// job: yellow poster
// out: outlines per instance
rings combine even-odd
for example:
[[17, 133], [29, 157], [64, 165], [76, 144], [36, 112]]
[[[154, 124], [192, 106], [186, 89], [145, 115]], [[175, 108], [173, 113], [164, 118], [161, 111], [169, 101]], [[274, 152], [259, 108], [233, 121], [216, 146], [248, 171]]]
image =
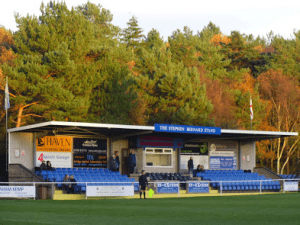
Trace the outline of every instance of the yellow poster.
[[72, 137], [58, 136], [47, 136], [40, 138], [36, 139], [36, 151], [53, 152], [72, 152], [72, 148], [71, 144], [72, 140]]

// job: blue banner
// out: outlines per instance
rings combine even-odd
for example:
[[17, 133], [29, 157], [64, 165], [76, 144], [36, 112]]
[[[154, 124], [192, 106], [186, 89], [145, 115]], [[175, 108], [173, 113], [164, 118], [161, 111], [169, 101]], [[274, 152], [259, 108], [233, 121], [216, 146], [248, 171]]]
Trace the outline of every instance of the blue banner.
[[209, 183], [207, 182], [189, 182], [188, 185], [188, 193], [209, 193]]
[[155, 124], [155, 131], [158, 132], [165, 132], [180, 133], [199, 134], [216, 135], [220, 135], [221, 133], [221, 128], [217, 127], [209, 127], [197, 126], [179, 125], [161, 124]]
[[179, 189], [179, 183], [165, 182], [167, 183], [157, 183], [157, 193], [178, 193]]
[[227, 157], [215, 156], [211, 156], [210, 159], [210, 169], [236, 169], [236, 157]]

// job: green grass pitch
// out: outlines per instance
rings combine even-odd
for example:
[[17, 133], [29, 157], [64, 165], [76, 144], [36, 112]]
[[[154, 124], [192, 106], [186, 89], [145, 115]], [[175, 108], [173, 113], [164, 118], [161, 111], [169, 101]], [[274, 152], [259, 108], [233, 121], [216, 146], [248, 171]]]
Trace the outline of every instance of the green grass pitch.
[[76, 224], [80, 225], [85, 224], [128, 224], [132, 225], [137, 224], [141, 225], [146, 224], [160, 224], [164, 225], [169, 224], [189, 224], [187, 225], [195, 224], [199, 225], [206, 224], [248, 224], [271, 224], [300, 224], [300, 193], [294, 193], [292, 194], [280, 194], [240, 196], [197, 197], [189, 198], [153, 199], [114, 199], [70, 201], [34, 200], [0, 200], [0, 225], [11, 224]]

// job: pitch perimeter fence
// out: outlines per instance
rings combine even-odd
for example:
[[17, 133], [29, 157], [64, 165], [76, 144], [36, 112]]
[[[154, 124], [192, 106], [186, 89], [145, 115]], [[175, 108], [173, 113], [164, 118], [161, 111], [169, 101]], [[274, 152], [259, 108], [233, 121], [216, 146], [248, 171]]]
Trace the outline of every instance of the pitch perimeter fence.
[[[181, 181], [171, 181], [167, 180], [163, 181], [152, 181], [148, 182], [148, 192], [152, 191], [152, 194], [174, 194], [174, 198], [176, 196], [181, 197], [183, 192], [187, 194], [209, 194], [213, 192], [221, 195], [229, 193], [258, 193], [262, 194], [268, 192], [275, 192], [279, 193], [292, 192], [298, 192], [300, 191], [299, 187], [300, 179], [276, 179], [272, 180], [250, 180], [224, 181], [192, 180], [183, 182]], [[41, 198], [41, 193], [48, 191], [52, 192], [52, 196], [53, 196], [55, 188], [60, 187], [63, 189], [64, 185], [76, 185], [80, 194], [85, 194], [86, 199], [89, 197], [103, 197], [134, 196], [134, 194], [140, 191], [140, 188], [138, 182], [0, 182], [0, 199], [15, 198], [31, 198], [36, 199], [37, 197]]]

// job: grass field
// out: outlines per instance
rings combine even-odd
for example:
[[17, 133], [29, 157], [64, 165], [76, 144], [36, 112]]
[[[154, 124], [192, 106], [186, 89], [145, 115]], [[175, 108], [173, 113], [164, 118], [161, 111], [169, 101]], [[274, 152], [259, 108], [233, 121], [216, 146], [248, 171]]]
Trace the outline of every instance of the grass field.
[[132, 225], [137, 224], [159, 224], [163, 225], [170, 224], [189, 224], [187, 225], [195, 224], [199, 225], [206, 224], [248, 224], [285, 224], [300, 224], [300, 194], [296, 193], [292, 194], [257, 195], [243, 196], [229, 196], [207, 197], [183, 198], [161, 199], [148, 199], [144, 200], [136, 199], [115, 199], [71, 201], [31, 200], [0, 200], [0, 225], [11, 224], [76, 224], [80, 225], [85, 224], [128, 224]]

